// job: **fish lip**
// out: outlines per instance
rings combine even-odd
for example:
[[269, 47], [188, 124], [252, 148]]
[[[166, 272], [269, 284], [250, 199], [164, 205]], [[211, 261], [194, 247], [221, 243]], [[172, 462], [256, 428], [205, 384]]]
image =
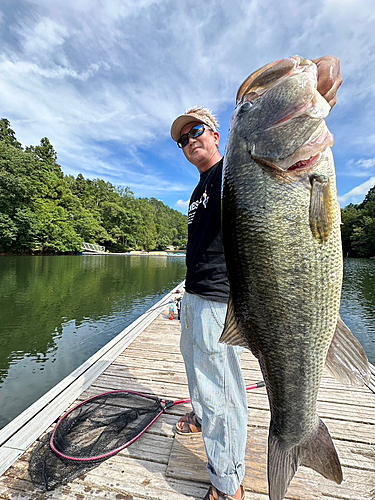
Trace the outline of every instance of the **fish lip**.
[[297, 149], [292, 155], [283, 159], [276, 159], [264, 158], [252, 156], [254, 160], [272, 167], [281, 172], [303, 173], [312, 169], [320, 159], [322, 154], [328, 147], [332, 146], [334, 141], [333, 136], [323, 121], [321, 124], [304, 144]]
[[318, 154], [314, 155], [307, 159], [302, 159], [298, 161], [289, 167], [288, 167], [286, 171], [289, 172], [294, 172], [298, 170], [298, 172], [303, 172], [309, 170], [314, 167], [316, 163], [320, 160], [321, 154], [322, 153], [316, 153]]
[[248, 79], [252, 80], [253, 75], [259, 77], [262, 73], [262, 71], [266, 71], [282, 62], [288, 60], [293, 63], [293, 67], [286, 73], [279, 78], [278, 84], [290, 76], [304, 71], [312, 65], [312, 62], [297, 55], [285, 59], [281, 59], [265, 66], [258, 71], [249, 76], [241, 85], [237, 93], [236, 100], [236, 105], [242, 104], [245, 102], [249, 102], [253, 103], [264, 95], [269, 89], [268, 85], [262, 86], [257, 86], [253, 87], [254, 80], [250, 85]]
[[270, 167], [280, 173], [287, 174], [287, 173], [294, 174], [303, 174], [313, 169], [314, 167], [320, 160], [322, 153], [318, 153], [306, 158], [301, 158], [289, 167], [285, 169], [280, 166], [275, 162], [267, 159], [252, 157], [258, 164], [268, 167]]
[[[320, 159], [322, 154], [327, 148], [332, 146], [334, 141], [333, 136], [323, 121], [322, 125], [317, 129], [308, 141], [300, 147], [292, 157], [297, 160], [287, 167], [286, 171], [305, 171], [311, 169]], [[306, 153], [299, 159], [299, 151], [303, 152], [309, 150], [313, 153], [304, 157], [303, 157]]]

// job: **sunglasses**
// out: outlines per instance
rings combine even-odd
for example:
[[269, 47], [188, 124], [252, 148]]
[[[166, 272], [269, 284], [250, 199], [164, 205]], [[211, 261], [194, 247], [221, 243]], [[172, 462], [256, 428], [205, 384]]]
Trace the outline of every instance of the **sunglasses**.
[[184, 148], [189, 142], [189, 137], [196, 138], [203, 134], [206, 128], [210, 130], [212, 130], [211, 129], [203, 124], [198, 124], [200, 125], [193, 126], [189, 132], [185, 134], [181, 135], [182, 136], [178, 139], [177, 144], [179, 148]]

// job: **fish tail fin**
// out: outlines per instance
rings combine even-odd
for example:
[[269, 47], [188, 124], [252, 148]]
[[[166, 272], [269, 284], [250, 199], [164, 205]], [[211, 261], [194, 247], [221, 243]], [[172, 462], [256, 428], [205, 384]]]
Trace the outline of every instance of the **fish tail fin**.
[[343, 478], [341, 466], [334, 444], [327, 428], [323, 422], [319, 419], [319, 423], [317, 431], [309, 441], [294, 446], [288, 449], [284, 447], [274, 431], [272, 421], [270, 428], [268, 452], [268, 471], [269, 493], [270, 500], [283, 500], [288, 489], [289, 485], [297, 470], [300, 464], [313, 469], [328, 479], [332, 480], [339, 484], [341, 483]]
[[295, 474], [300, 463], [300, 460], [298, 447], [295, 446], [286, 450], [282, 443], [278, 438], [276, 433], [274, 432], [272, 420], [271, 422], [269, 431], [268, 446], [268, 474], [269, 496], [270, 500], [283, 500], [288, 489], [290, 483]]
[[340, 461], [330, 434], [325, 424], [319, 418], [319, 423], [317, 433], [303, 446], [304, 450], [302, 463], [300, 464], [313, 469], [328, 479], [334, 481], [338, 484], [342, 483], [343, 477]]

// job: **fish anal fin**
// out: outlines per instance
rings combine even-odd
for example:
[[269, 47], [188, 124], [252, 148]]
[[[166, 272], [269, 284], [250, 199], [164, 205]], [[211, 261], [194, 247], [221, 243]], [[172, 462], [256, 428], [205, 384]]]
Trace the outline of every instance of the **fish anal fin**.
[[237, 321], [235, 315], [233, 303], [232, 294], [230, 294], [225, 322], [223, 332], [219, 340], [219, 342], [231, 345], [235, 345], [244, 347], [248, 349], [249, 347], [247, 343], [239, 331]]
[[309, 221], [311, 232], [316, 239], [323, 243], [327, 241], [332, 231], [335, 216], [334, 207], [334, 202], [331, 190], [330, 180], [324, 175], [315, 174], [310, 177], [311, 189], [309, 216]]
[[339, 314], [336, 328], [326, 359], [326, 368], [337, 380], [346, 385], [353, 386], [358, 386], [369, 383], [371, 373], [368, 359], [362, 346], [358, 340], [343, 321]]
[[271, 421], [268, 445], [268, 472], [269, 494], [270, 500], [283, 500], [290, 484], [299, 466], [303, 465], [313, 469], [325, 477], [334, 481], [337, 483], [341, 483], [343, 479], [341, 465], [335, 448], [328, 430], [324, 423], [319, 419], [317, 432], [306, 442], [287, 448], [284, 445], [279, 439]]

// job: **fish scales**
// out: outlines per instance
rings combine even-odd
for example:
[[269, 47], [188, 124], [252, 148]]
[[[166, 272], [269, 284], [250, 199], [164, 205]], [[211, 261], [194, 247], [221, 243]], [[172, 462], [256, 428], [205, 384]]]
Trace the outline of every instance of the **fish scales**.
[[[255, 165], [249, 164], [245, 168], [247, 175], [241, 175], [239, 181], [244, 187], [241, 191], [246, 198], [234, 212], [228, 210], [229, 228], [223, 228], [224, 235], [236, 243], [225, 246], [230, 269], [229, 274], [237, 286], [231, 289], [235, 303], [239, 327], [253, 332], [249, 346], [259, 357], [266, 370], [265, 376], [272, 379], [270, 399], [270, 404], [274, 406], [275, 418], [282, 418], [281, 434], [299, 428], [296, 423], [311, 419], [308, 430], [303, 427], [299, 432], [311, 432], [311, 426], [316, 427], [315, 405], [317, 392], [327, 352], [336, 326], [339, 307], [342, 272], [341, 246], [336, 243], [339, 236], [339, 211], [337, 205], [335, 229], [325, 247], [311, 236], [308, 217], [310, 198], [309, 189], [297, 182], [287, 186], [287, 207], [285, 193], [269, 178], [269, 174]], [[282, 394], [287, 387], [289, 406], [279, 405], [275, 395]], [[320, 171], [326, 173], [331, 169], [330, 152], [326, 152], [327, 160], [321, 162]], [[238, 182], [228, 174], [225, 181], [229, 190], [231, 182]], [[298, 401], [299, 410], [291, 403]], [[300, 400], [306, 397], [306, 402], [303, 406]], [[330, 189], [335, 190], [333, 182]], [[315, 362], [318, 355], [320, 363]], [[296, 436], [298, 442], [301, 436]]]
[[[316, 74], [311, 62], [295, 58], [297, 71], [280, 82], [278, 73], [272, 95], [272, 106], [267, 100], [267, 93], [256, 95], [249, 91], [249, 100], [243, 97], [233, 114], [224, 158], [223, 197], [223, 240], [231, 289], [231, 297], [222, 341], [248, 346], [259, 361], [266, 384], [271, 412], [268, 463], [270, 499], [283, 500], [291, 479], [300, 464], [313, 468], [325, 476], [338, 482], [342, 480], [340, 463], [327, 429], [316, 413], [317, 394], [328, 350], [335, 332], [339, 314], [342, 278], [342, 257], [340, 233], [340, 210], [337, 200], [334, 165], [323, 118], [329, 113], [316, 94]], [[289, 104], [291, 109], [290, 122], [287, 114]], [[290, 86], [287, 78], [294, 79]]]

